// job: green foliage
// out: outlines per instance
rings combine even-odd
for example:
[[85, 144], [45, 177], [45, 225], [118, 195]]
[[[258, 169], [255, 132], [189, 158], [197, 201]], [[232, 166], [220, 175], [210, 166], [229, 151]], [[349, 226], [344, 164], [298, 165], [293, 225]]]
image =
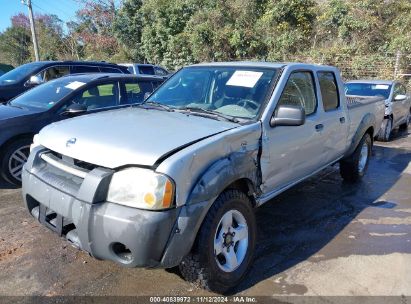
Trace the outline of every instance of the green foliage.
[[31, 39], [26, 29], [22, 27], [10, 27], [0, 34], [0, 61], [6, 63], [12, 64], [13, 66], [17, 66], [27, 62], [30, 58]]
[[[297, 60], [348, 66], [351, 70], [350, 77], [359, 77], [361, 68], [375, 62], [381, 62], [387, 67], [392, 68], [392, 60], [387, 61], [387, 54], [394, 58], [397, 51], [401, 51], [406, 64], [411, 60], [411, 2], [407, 0], [234, 0], [223, 1], [203, 0], [123, 0], [118, 8], [115, 0], [79, 0], [83, 5], [76, 21], [69, 24], [69, 33], [65, 36], [61, 31], [61, 22], [55, 16], [47, 19], [48, 24], [38, 24], [41, 53], [44, 59], [68, 58], [156, 63], [174, 69], [187, 64], [204, 61], [243, 60], [267, 60], [274, 61]], [[0, 61], [16, 64], [29, 60], [31, 51], [29, 31], [14, 26], [0, 34]], [[385, 76], [390, 74], [381, 70], [379, 75]]]

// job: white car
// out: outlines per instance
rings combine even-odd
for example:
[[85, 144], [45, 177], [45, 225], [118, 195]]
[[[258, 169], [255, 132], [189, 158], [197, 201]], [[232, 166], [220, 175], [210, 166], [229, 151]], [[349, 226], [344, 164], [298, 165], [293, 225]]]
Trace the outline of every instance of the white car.
[[401, 82], [385, 80], [358, 80], [354, 81], [350, 81], [345, 84], [347, 95], [353, 95], [362, 97], [379, 96], [384, 97], [385, 101], [385, 108], [384, 119], [377, 135], [377, 140], [382, 141], [389, 141], [391, 136], [392, 130], [397, 127], [404, 129], [408, 128], [411, 118], [411, 98], [407, 91], [405, 86]]

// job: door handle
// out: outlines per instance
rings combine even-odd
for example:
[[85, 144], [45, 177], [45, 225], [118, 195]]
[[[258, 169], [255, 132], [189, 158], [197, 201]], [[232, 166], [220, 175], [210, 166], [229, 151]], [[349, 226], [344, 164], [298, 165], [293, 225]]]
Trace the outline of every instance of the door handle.
[[323, 130], [324, 126], [323, 124], [318, 124], [314, 126], [316, 127], [315, 128], [318, 133], [320, 131]]
[[340, 123], [343, 123], [341, 124], [345, 123], [345, 117], [340, 117], [339, 121], [340, 119]]

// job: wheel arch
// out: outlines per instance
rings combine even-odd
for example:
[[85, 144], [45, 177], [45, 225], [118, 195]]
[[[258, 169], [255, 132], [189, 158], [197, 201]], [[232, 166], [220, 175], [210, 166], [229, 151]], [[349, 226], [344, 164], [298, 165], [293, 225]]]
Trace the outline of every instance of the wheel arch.
[[161, 263], [162, 267], [173, 267], [179, 264], [182, 258], [188, 254], [194, 246], [199, 231], [209, 210], [221, 193], [229, 189], [235, 189], [244, 193], [251, 201], [252, 207], [256, 207], [255, 195], [258, 191], [259, 169], [251, 152], [238, 152], [217, 161], [210, 166], [201, 176], [193, 187], [186, 204], [182, 207], [178, 218], [165, 250]]
[[33, 138], [35, 134], [36, 133], [24, 133], [16, 135], [15, 135], [9, 138], [3, 142], [0, 146], [0, 155], [2, 156], [4, 153], [4, 149], [15, 141], [25, 138]]
[[374, 134], [375, 117], [371, 113], [367, 113], [362, 119], [355, 133], [352, 138], [349, 149], [345, 152], [344, 158], [350, 157], [355, 150], [364, 135], [369, 133], [373, 143], [373, 139], [376, 134]]

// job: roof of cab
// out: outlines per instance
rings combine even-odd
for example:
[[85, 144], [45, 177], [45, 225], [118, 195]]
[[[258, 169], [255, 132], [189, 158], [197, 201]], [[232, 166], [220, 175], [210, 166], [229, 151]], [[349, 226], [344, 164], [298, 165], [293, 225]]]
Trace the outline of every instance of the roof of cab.
[[253, 61], [234, 61], [232, 62], [218, 62], [202, 63], [191, 65], [192, 66], [228, 66], [249, 67], [272, 68], [277, 68], [275, 69], [282, 68], [288, 66], [297, 66], [302, 68], [319, 67], [335, 68], [335, 67], [324, 65], [309, 64], [305, 63], [293, 62], [275, 62]]

